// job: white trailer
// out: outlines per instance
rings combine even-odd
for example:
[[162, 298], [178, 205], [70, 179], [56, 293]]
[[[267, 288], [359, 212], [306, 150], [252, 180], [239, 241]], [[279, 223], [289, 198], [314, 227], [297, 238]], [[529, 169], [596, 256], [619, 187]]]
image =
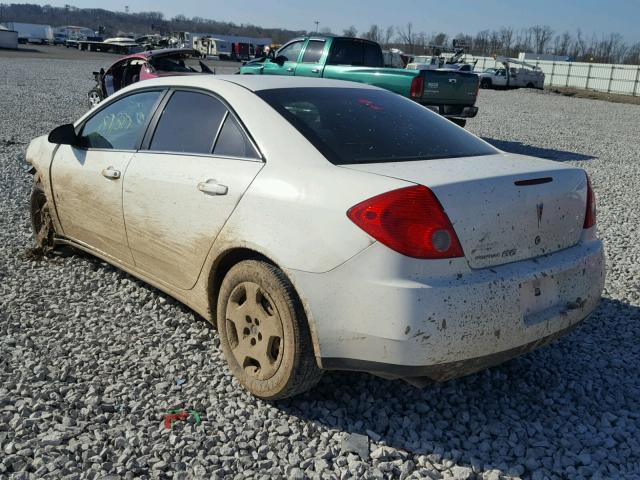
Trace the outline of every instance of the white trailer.
[[496, 63], [502, 66], [495, 68], [488, 68], [479, 74], [480, 80], [480, 86], [483, 88], [522, 88], [520, 87], [543, 89], [544, 85], [545, 75], [541, 69], [535, 65], [522, 61], [500, 56], [496, 58]]
[[193, 41], [195, 42], [193, 48], [199, 52], [204, 59], [211, 56], [216, 56], [220, 59], [225, 59], [230, 57], [232, 52], [231, 43], [217, 38], [205, 37], [200, 37]]
[[48, 25], [13, 22], [6, 22], [3, 24], [7, 29], [19, 32], [18, 33], [18, 39], [19, 43], [25, 43], [54, 44], [54, 35], [52, 27]]

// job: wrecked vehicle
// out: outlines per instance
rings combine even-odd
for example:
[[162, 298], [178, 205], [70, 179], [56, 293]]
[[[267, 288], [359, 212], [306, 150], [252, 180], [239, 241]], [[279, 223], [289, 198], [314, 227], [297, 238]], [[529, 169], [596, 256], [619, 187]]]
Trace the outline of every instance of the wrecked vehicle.
[[25, 155], [35, 177], [31, 203], [34, 236], [43, 251], [64, 243], [90, 253], [167, 292], [218, 326], [221, 347], [232, 373], [252, 394], [265, 399], [285, 398], [313, 387], [324, 370], [357, 370], [417, 384], [446, 380], [483, 369], [542, 346], [570, 330], [591, 313], [599, 302], [605, 277], [603, 245], [596, 235], [595, 199], [586, 171], [568, 164], [505, 153], [413, 101], [379, 88], [352, 82], [294, 77], [198, 76], [153, 79], [118, 92], [72, 124], [63, 125], [31, 142]]
[[121, 89], [136, 82], [153, 78], [178, 75], [185, 75], [201, 73], [213, 74], [215, 72], [200, 60], [197, 67], [188, 64], [189, 60], [200, 56], [198, 51], [191, 49], [163, 49], [161, 50], [153, 50], [132, 54], [120, 59], [106, 70], [102, 69], [98, 72], [92, 72], [97, 83], [88, 93], [89, 106], [93, 107], [109, 96]]

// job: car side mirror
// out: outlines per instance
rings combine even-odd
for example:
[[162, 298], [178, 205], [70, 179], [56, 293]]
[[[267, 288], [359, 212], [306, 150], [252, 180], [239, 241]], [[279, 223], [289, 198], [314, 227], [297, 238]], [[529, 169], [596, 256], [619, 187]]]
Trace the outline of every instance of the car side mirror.
[[280, 55], [276, 57], [275, 56], [274, 62], [280, 66], [282, 67], [287, 60], [286, 56]]
[[75, 131], [75, 128], [73, 124], [64, 124], [57, 127], [51, 131], [48, 137], [49, 143], [64, 145], [76, 145], [78, 141], [78, 137]]

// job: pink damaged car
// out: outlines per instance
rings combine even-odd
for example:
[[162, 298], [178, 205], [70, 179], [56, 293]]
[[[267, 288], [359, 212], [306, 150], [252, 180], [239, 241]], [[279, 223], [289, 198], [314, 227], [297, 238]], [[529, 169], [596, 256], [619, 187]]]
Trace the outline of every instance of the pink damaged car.
[[[88, 92], [88, 100], [91, 107], [97, 105], [104, 99], [121, 89], [136, 82], [153, 78], [168, 76], [198, 74], [211, 74], [215, 72], [201, 61], [195, 62], [195, 58], [199, 56], [199, 52], [192, 49], [164, 49], [146, 51], [133, 54], [121, 58], [106, 70], [102, 69], [98, 72], [93, 72], [97, 85]], [[195, 67], [191, 63], [198, 65], [199, 70]]]

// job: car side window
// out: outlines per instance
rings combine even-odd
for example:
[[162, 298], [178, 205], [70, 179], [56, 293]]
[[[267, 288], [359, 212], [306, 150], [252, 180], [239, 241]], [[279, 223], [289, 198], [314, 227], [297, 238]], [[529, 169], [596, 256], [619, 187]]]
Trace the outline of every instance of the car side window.
[[305, 52], [302, 59], [302, 63], [317, 63], [321, 58], [324, 50], [325, 44], [325, 40], [310, 40], [307, 45]]
[[290, 44], [284, 47], [277, 52], [277, 56], [284, 56], [286, 59], [286, 61], [296, 62], [302, 49], [304, 41], [298, 41]]
[[164, 109], [159, 120], [150, 145], [150, 150], [181, 153], [210, 154], [221, 123], [227, 111], [225, 105], [218, 99], [206, 94], [187, 91], [176, 91], [171, 97]]
[[214, 150], [214, 155], [245, 158], [260, 159], [259, 155], [245, 134], [242, 130], [233, 116], [229, 114], [226, 119], [217, 139]]
[[130, 95], [117, 100], [99, 111], [83, 125], [79, 143], [82, 148], [92, 148], [126, 150], [135, 150], [146, 128], [148, 118], [152, 113], [162, 91], [148, 91]]

